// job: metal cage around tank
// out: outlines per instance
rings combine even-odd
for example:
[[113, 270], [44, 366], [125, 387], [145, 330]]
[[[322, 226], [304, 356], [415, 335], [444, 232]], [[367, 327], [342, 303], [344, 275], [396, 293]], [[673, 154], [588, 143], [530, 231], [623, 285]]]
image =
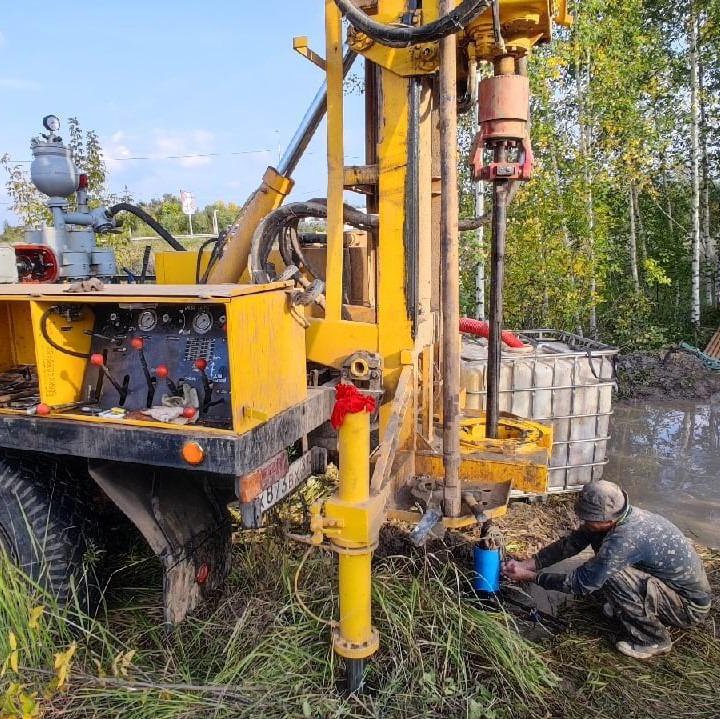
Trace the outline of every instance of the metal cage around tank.
[[[551, 329], [529, 329], [517, 333], [532, 349], [521, 352], [505, 350], [502, 355], [500, 390], [500, 410], [553, 425], [554, 439], [550, 470], [550, 494], [577, 491], [587, 482], [601, 478], [606, 463], [612, 411], [613, 389], [616, 385], [615, 362], [617, 348], [567, 332]], [[482, 342], [465, 340], [462, 349], [462, 370], [466, 409], [485, 410], [487, 361], [485, 347]]]

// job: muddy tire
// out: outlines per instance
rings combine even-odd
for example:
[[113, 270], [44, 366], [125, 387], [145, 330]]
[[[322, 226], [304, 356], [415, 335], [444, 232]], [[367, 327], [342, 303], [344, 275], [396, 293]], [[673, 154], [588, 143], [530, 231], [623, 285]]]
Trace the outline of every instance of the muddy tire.
[[86, 563], [87, 554], [97, 551], [96, 534], [89, 503], [83, 498], [81, 468], [51, 456], [31, 453], [11, 454], [0, 454], [0, 547], [19, 568], [36, 583], [53, 594], [61, 605], [77, 606], [85, 612], [95, 608], [99, 596], [98, 583], [95, 579], [94, 568]]

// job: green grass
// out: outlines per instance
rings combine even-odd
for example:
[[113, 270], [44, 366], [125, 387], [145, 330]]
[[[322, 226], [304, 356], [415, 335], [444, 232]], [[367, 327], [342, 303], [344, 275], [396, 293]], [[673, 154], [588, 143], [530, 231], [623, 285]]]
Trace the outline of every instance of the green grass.
[[[704, 628], [677, 634], [677, 644], [672, 654], [644, 665], [620, 656], [612, 648], [612, 627], [588, 607], [572, 610], [573, 629], [532, 644], [517, 632], [528, 628], [527, 622], [504, 613], [484, 611], [467, 599], [464, 560], [468, 547], [457, 540], [446, 555], [441, 545], [433, 546], [434, 554], [405, 550], [406, 545], [392, 541], [393, 555], [377, 557], [374, 575], [374, 620], [381, 634], [381, 648], [370, 664], [367, 695], [347, 698], [339, 689], [343, 664], [329, 649], [329, 627], [304, 614], [294, 594], [293, 579], [304, 550], [272, 532], [245, 534], [234, 550], [235, 560], [226, 590], [169, 635], [163, 628], [158, 564], [140, 553], [121, 558], [130, 568], [118, 573], [109, 596], [107, 614], [95, 622], [76, 609], [62, 610], [6, 563], [0, 567], [0, 663], [10, 654], [9, 632], [16, 635], [20, 673], [7, 672], [1, 681], [6, 703], [18, 701], [18, 686], [26, 696], [35, 695], [44, 717], [148, 719], [278, 717], [463, 717], [471, 719], [504, 719], [528, 717], [718, 717], [720, 704], [720, 648], [713, 617]], [[334, 556], [314, 551], [301, 570], [300, 590], [303, 601], [320, 617], [337, 617]], [[68, 688], [55, 689], [54, 656], [76, 642]], [[714, 588], [720, 584], [720, 555], [706, 554]], [[30, 609], [45, 606], [38, 628], [30, 628]], [[533, 512], [554, 514], [556, 507], [537, 507]], [[20, 716], [1, 707], [0, 716]]]

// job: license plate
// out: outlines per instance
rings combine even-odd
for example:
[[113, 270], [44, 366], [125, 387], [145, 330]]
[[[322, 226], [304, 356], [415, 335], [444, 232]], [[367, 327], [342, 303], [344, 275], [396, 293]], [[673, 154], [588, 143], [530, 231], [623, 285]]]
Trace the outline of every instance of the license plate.
[[265, 488], [260, 497], [260, 508], [263, 513], [275, 504], [289, 495], [313, 473], [313, 461], [312, 452], [308, 452], [291, 464], [287, 472], [282, 478]]

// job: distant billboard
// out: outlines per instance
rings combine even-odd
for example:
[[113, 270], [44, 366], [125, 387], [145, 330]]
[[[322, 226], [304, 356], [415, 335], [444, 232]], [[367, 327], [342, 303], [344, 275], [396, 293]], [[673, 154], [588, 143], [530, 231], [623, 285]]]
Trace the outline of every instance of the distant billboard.
[[187, 215], [191, 216], [197, 212], [197, 206], [194, 195], [190, 191], [180, 190], [180, 197], [182, 208], [183, 213]]

